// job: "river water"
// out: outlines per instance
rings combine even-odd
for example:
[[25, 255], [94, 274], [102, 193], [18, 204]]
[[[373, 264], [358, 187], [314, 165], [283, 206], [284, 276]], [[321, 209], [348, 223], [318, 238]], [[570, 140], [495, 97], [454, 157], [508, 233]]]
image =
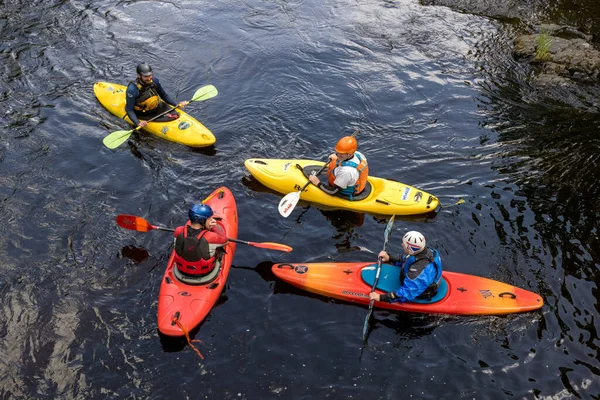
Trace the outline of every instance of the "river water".
[[[357, 398], [596, 398], [600, 397], [598, 276], [600, 255], [598, 224], [600, 117], [531, 98], [527, 80], [531, 70], [510, 57], [511, 34], [518, 28], [485, 18], [405, 0], [368, 1], [163, 1], [9, 0], [0, 2], [0, 127], [0, 303], [0, 398], [246, 399]], [[541, 294], [546, 304], [540, 311], [500, 317], [457, 317], [376, 311], [368, 346], [360, 353], [365, 308], [310, 295], [277, 281], [269, 272], [272, 262], [369, 261], [382, 246], [385, 221], [367, 215], [321, 209], [301, 203], [287, 220], [277, 214], [279, 197], [252, 179], [242, 165], [248, 157], [324, 159], [338, 138], [357, 129], [360, 149], [368, 156], [371, 174], [403, 181], [437, 195], [445, 206], [435, 217], [397, 217], [388, 249], [400, 252], [399, 240], [406, 230], [420, 230], [443, 255], [445, 269], [507, 282]], [[223, 184], [231, 189], [238, 203], [241, 240], [282, 242], [294, 247], [293, 253], [279, 253], [238, 245], [224, 297], [193, 335], [204, 361], [186, 344], [160, 339], [156, 327], [157, 295], [172, 241], [168, 232], [137, 233], [119, 228], [113, 220], [120, 213], [140, 215], [155, 224], [174, 227], [185, 222], [187, 208]], [[94, 81], [129, 82], [139, 61], [148, 61], [167, 90], [178, 100], [188, 99], [198, 87], [211, 83], [219, 89], [218, 97], [185, 108], [217, 135], [215, 147], [195, 150], [140, 133], [114, 151], [102, 146], [102, 137], [127, 125], [103, 109], [91, 92]], [[461, 197], [466, 203], [451, 207]]]

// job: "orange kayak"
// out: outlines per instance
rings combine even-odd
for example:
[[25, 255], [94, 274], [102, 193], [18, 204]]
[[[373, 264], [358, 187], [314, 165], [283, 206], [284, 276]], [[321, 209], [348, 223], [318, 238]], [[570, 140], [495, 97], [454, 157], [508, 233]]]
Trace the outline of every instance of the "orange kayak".
[[[208, 314], [219, 298], [225, 286], [235, 252], [236, 244], [230, 241], [225, 247], [226, 252], [223, 256], [214, 277], [209, 277], [208, 282], [189, 284], [177, 277], [182, 275], [174, 267], [174, 250], [172, 253], [161, 283], [158, 302], [158, 329], [162, 334], [176, 337], [185, 335], [177, 323], [176, 319], [188, 331], [200, 324]], [[238, 220], [236, 202], [230, 190], [225, 187], [221, 187], [208, 196], [203, 202], [212, 208], [215, 216], [222, 218], [218, 221], [218, 225], [229, 238], [236, 239], [238, 234]]]
[[[543, 299], [535, 293], [494, 280], [461, 273], [442, 271], [443, 280], [436, 296], [429, 301], [423, 299], [416, 302], [397, 303], [375, 302], [374, 307], [384, 309], [413, 312], [461, 315], [497, 315], [531, 311], [543, 307]], [[374, 279], [377, 264], [370, 262], [358, 262], [354, 263], [326, 263], [274, 264], [271, 270], [278, 278], [301, 289], [328, 297], [365, 305], [369, 304], [369, 295]], [[400, 268], [383, 263], [376, 291], [382, 294], [399, 288], [399, 276]]]

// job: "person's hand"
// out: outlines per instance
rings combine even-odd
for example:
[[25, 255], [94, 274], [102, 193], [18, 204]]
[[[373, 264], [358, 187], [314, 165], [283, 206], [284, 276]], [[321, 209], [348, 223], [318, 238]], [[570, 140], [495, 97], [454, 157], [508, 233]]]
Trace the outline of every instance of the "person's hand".
[[182, 108], [189, 104], [189, 102], [187, 101], [183, 101], [179, 103], [178, 103], [177, 107], [180, 108]]
[[209, 229], [217, 225], [217, 222], [215, 218], [212, 217], [208, 219], [206, 223], [206, 228]]
[[378, 259], [381, 259], [383, 263], [384, 262], [388, 262], [390, 259], [390, 257], [388, 253], [384, 251], [381, 251], [378, 255]]
[[148, 122], [147, 124], [147, 121], [143, 120], [141, 120], [138, 125], [139, 128], [143, 128], [147, 126]]
[[369, 295], [369, 296], [371, 300], [380, 301], [380, 296], [381, 298], [380, 294], [379, 294], [375, 292], [371, 292]]
[[328, 158], [329, 162], [332, 162], [335, 158], [336, 160], [337, 156], [336, 153], [333, 153], [329, 155]]
[[318, 177], [314, 175], [310, 175], [308, 179], [313, 185], [318, 186], [318, 185], [320, 182], [319, 178]]

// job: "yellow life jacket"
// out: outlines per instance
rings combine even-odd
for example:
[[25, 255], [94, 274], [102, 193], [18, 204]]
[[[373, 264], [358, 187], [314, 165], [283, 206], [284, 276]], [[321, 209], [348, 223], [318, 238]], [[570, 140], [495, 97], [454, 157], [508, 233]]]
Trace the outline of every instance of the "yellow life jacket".
[[155, 83], [151, 82], [146, 85], [140, 84], [139, 79], [133, 82], [139, 90], [139, 94], [135, 102], [134, 110], [142, 112], [147, 112], [156, 109], [159, 105], [160, 101], [160, 97], [158, 94], [158, 89]]

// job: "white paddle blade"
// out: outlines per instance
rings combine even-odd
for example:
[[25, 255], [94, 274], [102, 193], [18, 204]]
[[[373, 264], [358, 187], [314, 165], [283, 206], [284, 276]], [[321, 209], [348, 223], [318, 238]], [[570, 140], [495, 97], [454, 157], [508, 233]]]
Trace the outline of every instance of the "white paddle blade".
[[282, 198], [278, 206], [278, 210], [281, 216], [287, 218], [291, 213], [300, 199], [300, 191], [296, 192], [289, 193]]

